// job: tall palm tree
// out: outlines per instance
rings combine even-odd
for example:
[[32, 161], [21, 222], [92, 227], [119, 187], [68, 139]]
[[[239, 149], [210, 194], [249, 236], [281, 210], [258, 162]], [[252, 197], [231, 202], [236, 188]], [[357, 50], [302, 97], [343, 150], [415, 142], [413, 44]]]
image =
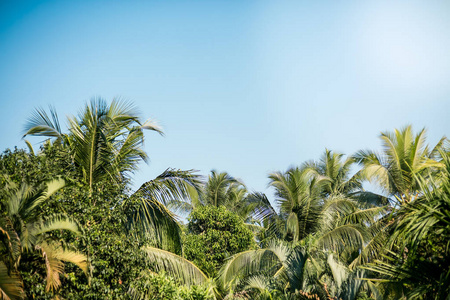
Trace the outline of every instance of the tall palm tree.
[[137, 115], [136, 110], [131, 103], [114, 99], [109, 106], [104, 99], [93, 99], [84, 108], [77, 117], [68, 117], [69, 129], [68, 133], [62, 133], [58, 118], [54, 108], [50, 108], [50, 116], [42, 109], [37, 109], [26, 124], [24, 137], [28, 135], [43, 136], [50, 138], [54, 138], [56, 142], [63, 143], [71, 154], [75, 166], [79, 171], [83, 181], [92, 190], [94, 184], [108, 178], [117, 181], [123, 179], [130, 172], [134, 171], [141, 160], [146, 161], [148, 157], [142, 148], [144, 140], [144, 130], [153, 130], [162, 134], [161, 128], [152, 121], [142, 122]]
[[[119, 183], [124, 181], [128, 174], [136, 169], [140, 161], [145, 161], [149, 158], [143, 148], [145, 130], [151, 130], [163, 134], [161, 128], [154, 122], [150, 120], [143, 122], [139, 118], [135, 108], [131, 103], [114, 99], [109, 106], [104, 99], [92, 99], [90, 103], [85, 106], [78, 116], [68, 118], [69, 127], [67, 133], [62, 133], [58, 118], [54, 108], [50, 108], [50, 116], [42, 109], [37, 109], [28, 121], [25, 136], [29, 135], [44, 136], [54, 139], [54, 143], [62, 143], [70, 154], [72, 159], [71, 165], [79, 172], [82, 183], [88, 185], [91, 195], [97, 183], [100, 190], [101, 183], [109, 179]], [[165, 205], [171, 200], [190, 202], [186, 200], [199, 192], [200, 179], [190, 171], [181, 171], [168, 169], [156, 178], [144, 184], [133, 195], [121, 203], [128, 218], [127, 228], [134, 234], [147, 238], [151, 236], [155, 238], [159, 247], [166, 248], [176, 252], [181, 252], [179, 232], [180, 230], [175, 215], [168, 210]], [[95, 206], [94, 200], [90, 205]]]
[[364, 168], [359, 172], [363, 178], [376, 182], [385, 192], [391, 196], [395, 196], [394, 202], [400, 205], [407, 203], [417, 198], [420, 187], [416, 177], [420, 175], [424, 179], [430, 178], [433, 172], [444, 167], [439, 160], [439, 150], [442, 146], [446, 138], [442, 138], [432, 150], [426, 143], [426, 132], [424, 128], [415, 136], [412, 130], [412, 126], [407, 126], [400, 130], [395, 129], [394, 132], [385, 132], [381, 133], [380, 137], [382, 141], [383, 153], [378, 153], [368, 150], [361, 150], [354, 155], [355, 160]]
[[[23, 183], [19, 186], [9, 181], [7, 188], [6, 199], [4, 199], [6, 215], [6, 224], [11, 236], [16, 235], [20, 244], [16, 243], [14, 252], [20, 251], [22, 253], [22, 249], [27, 253], [37, 253], [44, 259], [47, 276], [46, 281], [46, 291], [56, 291], [61, 285], [59, 277], [63, 273], [64, 261], [73, 263], [83, 270], [87, 275], [87, 259], [85, 255], [66, 248], [60, 243], [53, 240], [49, 239], [48, 233], [58, 230], [67, 230], [77, 234], [81, 234], [81, 229], [73, 218], [63, 214], [56, 214], [44, 217], [42, 207], [47, 202], [51, 196], [65, 185], [64, 179], [56, 179], [36, 188]], [[20, 261], [16, 258], [16, 265]]]

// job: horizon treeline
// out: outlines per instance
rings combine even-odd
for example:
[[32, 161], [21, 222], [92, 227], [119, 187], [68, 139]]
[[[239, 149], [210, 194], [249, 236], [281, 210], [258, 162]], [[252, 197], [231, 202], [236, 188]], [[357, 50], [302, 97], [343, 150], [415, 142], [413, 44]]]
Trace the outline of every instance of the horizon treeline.
[[[213, 170], [205, 177], [192, 170], [182, 170], [169, 166], [163, 173], [132, 191], [131, 179], [140, 162], [149, 160], [143, 146], [145, 130], [163, 134], [163, 130], [152, 120], [141, 121], [132, 103], [115, 99], [110, 103], [102, 99], [92, 99], [78, 114], [67, 119], [68, 129], [63, 132], [56, 110], [36, 109], [27, 121], [24, 136], [41, 136], [44, 140], [38, 150], [26, 141], [28, 149], [7, 149], [0, 155], [0, 299], [305, 299], [327, 300], [402, 299], [447, 299], [450, 292], [450, 150], [447, 138], [442, 137], [436, 145], [427, 144], [425, 128], [415, 133], [411, 125], [380, 133], [381, 151], [364, 150], [348, 155], [325, 149], [319, 160], [294, 163], [289, 169], [268, 174], [269, 185], [274, 190], [275, 206], [264, 193], [250, 191], [242, 181], [224, 171]], [[364, 189], [365, 182], [370, 182], [381, 194]], [[187, 224], [183, 224], [177, 214], [187, 214]]]

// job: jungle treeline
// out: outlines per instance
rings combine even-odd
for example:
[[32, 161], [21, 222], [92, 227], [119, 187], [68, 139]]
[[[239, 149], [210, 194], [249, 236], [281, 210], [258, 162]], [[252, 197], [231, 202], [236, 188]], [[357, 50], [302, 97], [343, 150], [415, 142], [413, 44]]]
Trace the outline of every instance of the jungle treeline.
[[[450, 299], [450, 148], [445, 136], [435, 145], [428, 145], [425, 128], [414, 133], [411, 125], [380, 133], [380, 151], [361, 150], [351, 155], [325, 149], [317, 161], [293, 162], [293, 167], [267, 174], [273, 196], [251, 191], [235, 174], [214, 170], [204, 176], [193, 170], [180, 170], [173, 166], [133, 191], [131, 180], [140, 163], [149, 160], [143, 146], [145, 131], [163, 134], [163, 130], [152, 120], [143, 121], [133, 103], [120, 100], [91, 99], [76, 116], [68, 117], [64, 129], [54, 108], [36, 110], [25, 123], [24, 138], [28, 149], [7, 149], [0, 155], [0, 299], [290, 299], [341, 300], [386, 299]], [[35, 150], [28, 139], [31, 135], [41, 137], [42, 143]], [[369, 186], [377, 192], [365, 190]]]

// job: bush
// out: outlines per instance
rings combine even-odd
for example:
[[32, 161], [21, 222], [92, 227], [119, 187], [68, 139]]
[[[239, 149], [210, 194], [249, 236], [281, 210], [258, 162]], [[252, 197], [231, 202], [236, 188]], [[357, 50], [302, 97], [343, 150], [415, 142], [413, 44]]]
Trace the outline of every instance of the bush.
[[251, 230], [247, 228], [245, 224], [241, 218], [224, 207], [204, 206], [195, 209], [189, 217], [188, 232], [184, 239], [184, 252], [187, 259], [192, 261], [203, 271], [210, 277], [216, 276], [218, 270], [227, 257], [242, 251], [255, 248], [256, 244]]

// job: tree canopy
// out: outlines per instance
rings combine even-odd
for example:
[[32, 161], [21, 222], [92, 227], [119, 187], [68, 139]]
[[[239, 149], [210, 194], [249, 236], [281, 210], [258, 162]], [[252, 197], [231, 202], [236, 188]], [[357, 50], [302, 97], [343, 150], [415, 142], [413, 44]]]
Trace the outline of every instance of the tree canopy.
[[[144, 146], [144, 130], [163, 131], [152, 121], [142, 122], [131, 102], [114, 100], [109, 104], [103, 99], [94, 99], [85, 105], [78, 116], [68, 118], [68, 130], [64, 133], [54, 108], [49, 113], [38, 108], [27, 122], [25, 134], [46, 137], [39, 149], [6, 149], [0, 157], [0, 299], [285, 299], [348, 300], [383, 299], [447, 299], [450, 292], [449, 230], [450, 226], [450, 153], [444, 136], [435, 147], [427, 146], [424, 129], [415, 135], [411, 126], [381, 134], [382, 151], [362, 150], [349, 156], [326, 149], [318, 161], [300, 162], [284, 171], [273, 171], [267, 177], [274, 196], [249, 191], [243, 181], [225, 172], [213, 171], [206, 177], [193, 170], [179, 170], [170, 166], [162, 173], [133, 191], [130, 178], [140, 162], [148, 159]], [[384, 191], [381, 195], [363, 189], [368, 180]], [[189, 213], [187, 221], [176, 215], [180, 211]]]

